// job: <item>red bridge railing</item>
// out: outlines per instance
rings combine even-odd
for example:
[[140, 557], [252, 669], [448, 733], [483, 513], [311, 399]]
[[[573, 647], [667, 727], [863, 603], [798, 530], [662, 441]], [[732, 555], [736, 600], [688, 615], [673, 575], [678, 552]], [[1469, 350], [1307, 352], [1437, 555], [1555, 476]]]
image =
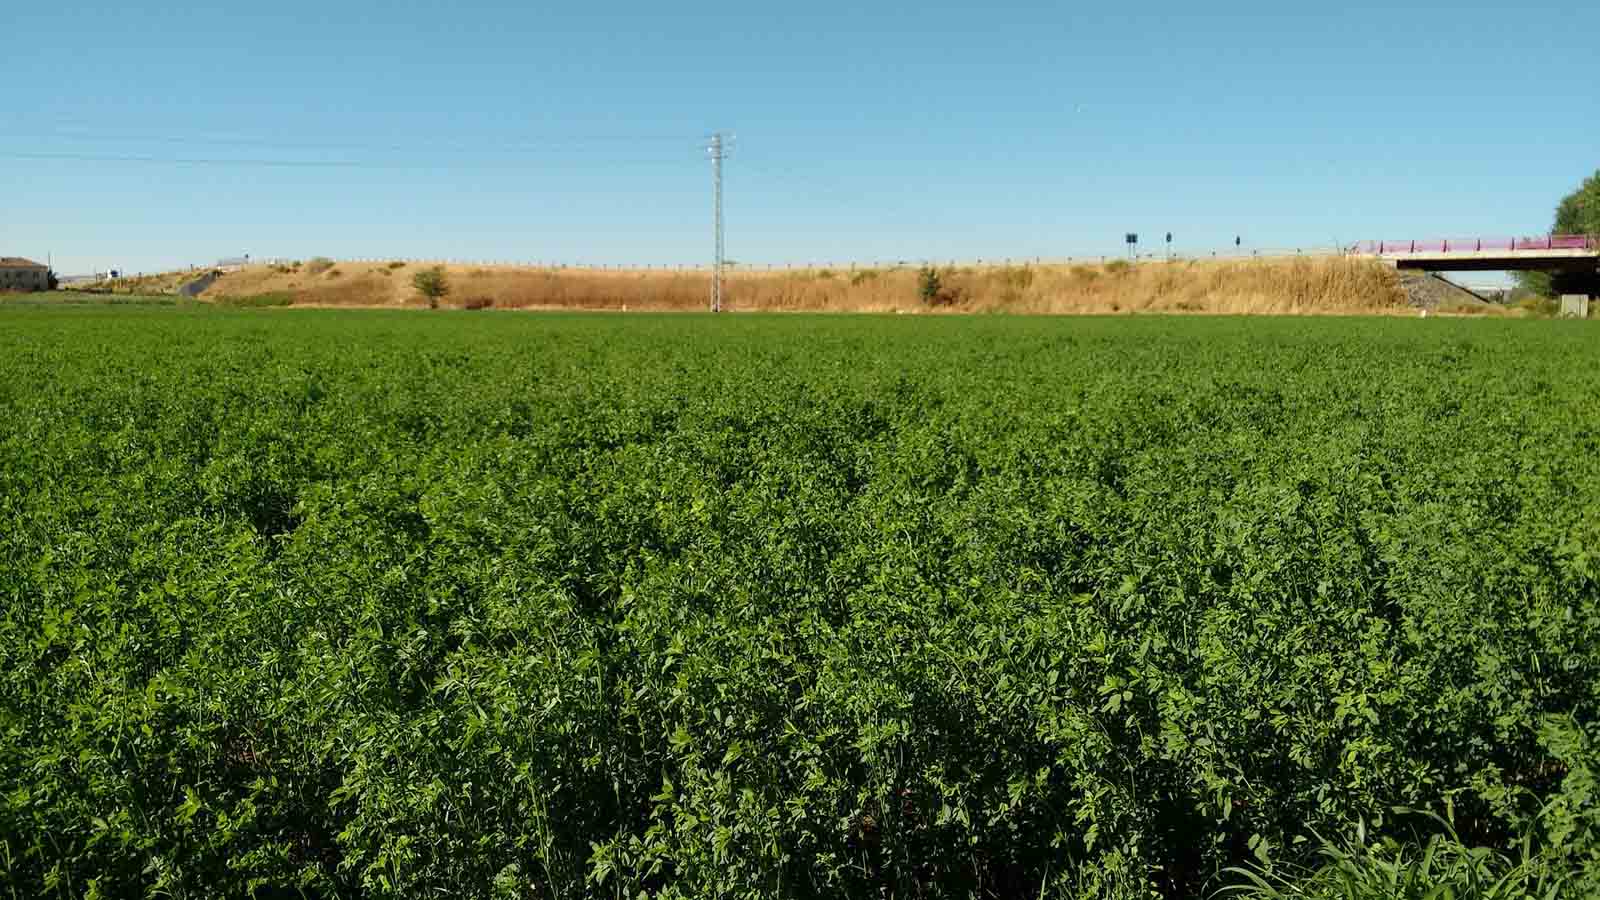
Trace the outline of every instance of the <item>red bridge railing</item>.
[[1357, 245], [1352, 249], [1356, 254], [1375, 255], [1392, 255], [1426, 253], [1475, 253], [1501, 251], [1600, 250], [1600, 238], [1581, 235], [1551, 235], [1538, 237], [1506, 238], [1474, 238], [1437, 240], [1367, 241]]

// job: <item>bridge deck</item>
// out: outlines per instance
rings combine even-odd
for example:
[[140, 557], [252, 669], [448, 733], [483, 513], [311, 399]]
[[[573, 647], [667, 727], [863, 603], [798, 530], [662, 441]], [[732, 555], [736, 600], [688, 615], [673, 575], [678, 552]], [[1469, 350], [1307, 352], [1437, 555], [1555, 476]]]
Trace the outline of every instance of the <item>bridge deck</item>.
[[1368, 242], [1351, 248], [1352, 255], [1383, 259], [1403, 269], [1425, 269], [1430, 271], [1579, 270], [1600, 266], [1600, 238], [1558, 235], [1537, 238], [1442, 240], [1426, 241], [1386, 241]]

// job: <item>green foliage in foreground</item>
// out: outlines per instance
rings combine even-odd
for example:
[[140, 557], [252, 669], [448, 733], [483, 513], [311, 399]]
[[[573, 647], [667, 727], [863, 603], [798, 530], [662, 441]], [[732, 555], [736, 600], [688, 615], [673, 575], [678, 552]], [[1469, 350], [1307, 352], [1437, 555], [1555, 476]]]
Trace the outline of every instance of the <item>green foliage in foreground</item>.
[[[1388, 896], [1319, 889], [1319, 834], [1381, 865], [1486, 846], [1485, 873], [1527, 863], [1564, 897], [1599, 893], [1600, 509], [1600, 333], [1582, 323], [1480, 321], [527, 316], [0, 308], [0, 888], [16, 896], [729, 897], [1200, 897], [1232, 883], [1293, 897]], [[1432, 829], [1392, 806], [1449, 809], [1456, 837], [1429, 852]]]
[[[1253, 900], [1509, 900], [1513, 898], [1538, 898], [1544, 900], [1574, 895], [1581, 886], [1570, 869], [1546, 855], [1535, 852], [1532, 828], [1509, 852], [1493, 847], [1472, 847], [1464, 842], [1449, 821], [1433, 813], [1424, 813], [1437, 828], [1410, 841], [1388, 836], [1369, 836], [1364, 823], [1357, 826], [1353, 840], [1338, 842], [1323, 840], [1317, 854], [1317, 863], [1309, 867], [1257, 865], [1227, 870], [1240, 881], [1216, 892], [1217, 897], [1231, 896]], [[1395, 812], [1403, 814], [1417, 812], [1397, 807]]]

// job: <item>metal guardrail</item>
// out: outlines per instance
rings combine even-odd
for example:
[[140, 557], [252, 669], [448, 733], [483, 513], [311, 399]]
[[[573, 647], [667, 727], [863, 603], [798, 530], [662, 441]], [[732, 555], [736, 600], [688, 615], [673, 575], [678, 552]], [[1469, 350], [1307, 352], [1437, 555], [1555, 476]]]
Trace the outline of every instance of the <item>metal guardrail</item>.
[[1570, 250], [1600, 251], [1600, 237], [1581, 235], [1550, 235], [1539, 237], [1446, 239], [1438, 240], [1368, 241], [1354, 246], [1351, 252], [1361, 255], [1393, 255], [1427, 253], [1467, 253]]
[[[1034, 265], [1054, 266], [1102, 264], [1119, 261], [1141, 264], [1172, 262], [1231, 261], [1239, 262], [1350, 256], [1380, 256], [1425, 253], [1465, 253], [1567, 250], [1600, 251], [1600, 236], [1554, 235], [1538, 237], [1384, 241], [1367, 241], [1351, 245], [1164, 250], [1137, 254], [1080, 252], [1063, 255], [1041, 255], [963, 259], [910, 257], [880, 259], [729, 262], [725, 265], [730, 274], [793, 271], [821, 271], [848, 272], [866, 269], [886, 270], [926, 266], [941, 268], [994, 268]], [[386, 256], [329, 258], [335, 263], [368, 264], [446, 265], [532, 269], [549, 271], [568, 270], [631, 273], [669, 272], [704, 273], [712, 268], [705, 262], [637, 264], [570, 260], [431, 258]], [[251, 258], [248, 265], [289, 265], [301, 260], [286, 258]], [[207, 268], [242, 269], [243, 259], [229, 259]]]
[[[1067, 255], [1035, 255], [1011, 257], [959, 258], [915, 257], [847, 260], [729, 261], [724, 266], [729, 273], [832, 270], [840, 273], [873, 268], [877, 270], [931, 266], [939, 268], [994, 268], [1035, 265], [1055, 266], [1084, 264], [1093, 265], [1121, 261], [1137, 264], [1176, 262], [1273, 260], [1300, 257], [1338, 257], [1350, 251], [1339, 245], [1242, 249], [1198, 250], [1190, 249], [1129, 254], [1084, 252]], [[671, 272], [708, 272], [712, 266], [706, 262], [670, 263], [628, 263], [584, 261], [517, 260], [388, 256], [380, 257], [328, 257], [337, 264], [382, 264], [397, 262], [412, 265], [444, 265], [555, 270], [606, 271], [628, 273]], [[252, 265], [289, 264], [291, 259], [274, 260], [252, 260]]]

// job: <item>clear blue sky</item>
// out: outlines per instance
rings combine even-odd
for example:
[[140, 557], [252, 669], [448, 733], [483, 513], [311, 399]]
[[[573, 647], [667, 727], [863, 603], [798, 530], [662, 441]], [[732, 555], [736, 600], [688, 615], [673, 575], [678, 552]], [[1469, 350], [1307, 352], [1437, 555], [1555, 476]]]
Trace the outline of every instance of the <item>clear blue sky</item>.
[[1247, 247], [1327, 246], [1338, 240], [1543, 232], [1557, 199], [1600, 166], [1600, 96], [1592, 72], [1600, 4], [1413, 2], [882, 3], [698, 3], [424, 4], [403, 2], [85, 3], [7, 3], [0, 73], [0, 254], [53, 257], [65, 274], [113, 266], [145, 271], [232, 256], [412, 256], [652, 264], [702, 261], [709, 253], [709, 171], [701, 141], [717, 128], [739, 136], [727, 173], [728, 256], [747, 262], [1052, 256], [1119, 252], [1126, 230], [1156, 238], [1172, 230], [1181, 249], [1212, 249], [1243, 235]]

